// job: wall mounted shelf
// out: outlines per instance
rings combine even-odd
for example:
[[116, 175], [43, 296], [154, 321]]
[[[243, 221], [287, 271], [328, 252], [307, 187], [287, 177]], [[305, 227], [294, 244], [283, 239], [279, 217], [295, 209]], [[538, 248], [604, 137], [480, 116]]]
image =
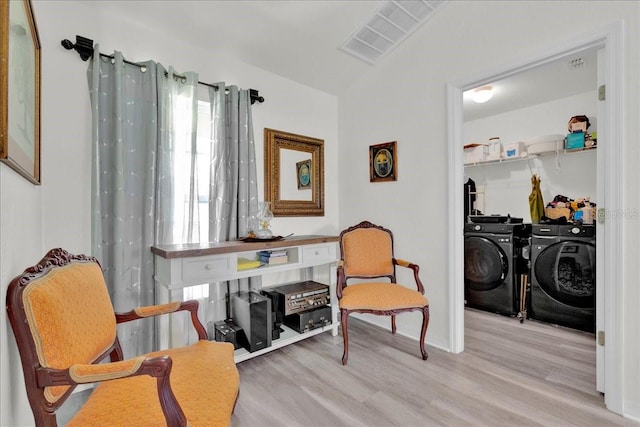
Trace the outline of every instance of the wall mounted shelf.
[[565, 149], [553, 151], [531, 154], [521, 157], [510, 158], [506, 159], [488, 160], [479, 162], [467, 163], [463, 164], [465, 168], [470, 167], [483, 166], [497, 164], [525, 161], [542, 157], [551, 156], [556, 156], [588, 152], [596, 150], [597, 146], [594, 146], [589, 148], [571, 149]]

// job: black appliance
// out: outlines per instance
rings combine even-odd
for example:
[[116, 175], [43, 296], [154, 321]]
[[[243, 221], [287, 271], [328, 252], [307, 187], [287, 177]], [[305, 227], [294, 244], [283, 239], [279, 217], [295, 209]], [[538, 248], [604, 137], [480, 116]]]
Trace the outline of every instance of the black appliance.
[[285, 324], [299, 333], [303, 333], [314, 329], [330, 325], [331, 323], [331, 307], [327, 305], [322, 307], [318, 307], [304, 311], [285, 316], [284, 321]]
[[238, 341], [242, 346], [250, 352], [254, 352], [271, 346], [273, 322], [271, 318], [272, 314], [271, 301], [269, 298], [255, 292], [239, 292], [231, 296], [231, 302], [233, 318], [237, 325], [244, 331], [239, 334]]
[[490, 217], [485, 221], [465, 224], [464, 253], [464, 266], [465, 300], [466, 306], [486, 311], [507, 315], [516, 315], [520, 310], [520, 274], [527, 274], [527, 264], [522, 255], [523, 248], [527, 246], [531, 228], [531, 224], [523, 224], [520, 218], [500, 217], [500, 222], [495, 222], [498, 217]]
[[272, 315], [272, 340], [280, 339], [280, 333], [284, 331], [281, 328], [284, 319], [284, 315], [278, 310], [278, 302], [279, 294], [271, 291], [265, 290], [261, 290], [261, 294], [267, 297], [271, 300]]
[[578, 225], [537, 224], [532, 226], [531, 251], [531, 285], [528, 314], [530, 318], [589, 332], [595, 332], [596, 280], [596, 242], [595, 225]]
[[523, 223], [523, 218], [513, 217], [509, 215], [468, 215], [468, 222], [474, 223], [485, 224], [489, 223], [510, 224], [519, 224]]
[[283, 316], [305, 311], [313, 308], [326, 305], [330, 303], [330, 299], [329, 286], [313, 281], [303, 281], [268, 288], [273, 301], [276, 305], [276, 309], [279, 314]]
[[240, 327], [235, 324], [231, 319], [226, 321], [220, 321], [214, 322], [214, 337], [215, 341], [222, 342], [228, 342], [234, 344], [234, 349], [237, 349], [241, 346], [238, 342], [238, 338], [242, 331]]

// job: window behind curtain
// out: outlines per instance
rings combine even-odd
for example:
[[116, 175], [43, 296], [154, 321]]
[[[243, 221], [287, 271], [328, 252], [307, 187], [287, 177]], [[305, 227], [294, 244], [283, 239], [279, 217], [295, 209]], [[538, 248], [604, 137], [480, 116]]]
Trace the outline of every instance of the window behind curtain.
[[[207, 242], [209, 238], [209, 164], [210, 160], [212, 131], [211, 122], [211, 109], [207, 91], [199, 88], [198, 96], [197, 133], [196, 181], [198, 196], [198, 215], [193, 226], [198, 232], [200, 242]], [[184, 299], [204, 299], [209, 297], [209, 284], [203, 284], [184, 288]], [[188, 209], [189, 197], [187, 193], [175, 198], [176, 209]], [[189, 176], [176, 177], [182, 181], [176, 184], [182, 189], [186, 188]], [[187, 159], [191, 154], [191, 148], [188, 141], [181, 141], [184, 145], [184, 152]], [[180, 225], [176, 220], [175, 224], [174, 235], [180, 235], [182, 231]], [[188, 123], [188, 119], [183, 122]]]

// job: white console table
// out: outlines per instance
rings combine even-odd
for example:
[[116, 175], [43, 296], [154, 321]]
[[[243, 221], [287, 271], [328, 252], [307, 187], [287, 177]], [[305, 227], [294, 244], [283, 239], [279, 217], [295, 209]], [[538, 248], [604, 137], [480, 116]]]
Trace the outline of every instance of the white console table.
[[[236, 241], [216, 243], [165, 245], [152, 246], [151, 250], [154, 255], [157, 302], [164, 303], [182, 298], [184, 288], [210, 283], [281, 273], [298, 272], [298, 281], [313, 280], [330, 285], [332, 321], [330, 325], [312, 330], [301, 334], [283, 325], [284, 331], [277, 340], [273, 340], [270, 347], [251, 353], [241, 348], [235, 351], [236, 362], [240, 362], [312, 336], [330, 330], [334, 336], [338, 334], [338, 307], [335, 292], [338, 236], [309, 235], [288, 237], [282, 240], [265, 242], [248, 242]], [[257, 268], [238, 270], [238, 258], [244, 258], [254, 260], [260, 250], [287, 249], [288, 263], [279, 265], [263, 265]], [[172, 318], [162, 320], [158, 329], [161, 348], [184, 344], [175, 341], [183, 339], [182, 335], [171, 332], [176, 320], [171, 316], [163, 316]], [[226, 313], [216, 313], [216, 320], [223, 320]]]

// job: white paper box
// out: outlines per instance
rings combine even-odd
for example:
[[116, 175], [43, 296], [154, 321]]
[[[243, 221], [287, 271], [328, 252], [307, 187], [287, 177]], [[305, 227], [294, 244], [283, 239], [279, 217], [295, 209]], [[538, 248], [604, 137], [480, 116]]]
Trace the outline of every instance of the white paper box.
[[485, 161], [487, 157], [488, 151], [488, 147], [485, 145], [476, 146], [464, 149], [464, 164], [470, 164]]
[[564, 136], [559, 134], [552, 135], [547, 135], [534, 138], [524, 141], [528, 154], [536, 154], [548, 152], [553, 152], [561, 150], [564, 148]]

